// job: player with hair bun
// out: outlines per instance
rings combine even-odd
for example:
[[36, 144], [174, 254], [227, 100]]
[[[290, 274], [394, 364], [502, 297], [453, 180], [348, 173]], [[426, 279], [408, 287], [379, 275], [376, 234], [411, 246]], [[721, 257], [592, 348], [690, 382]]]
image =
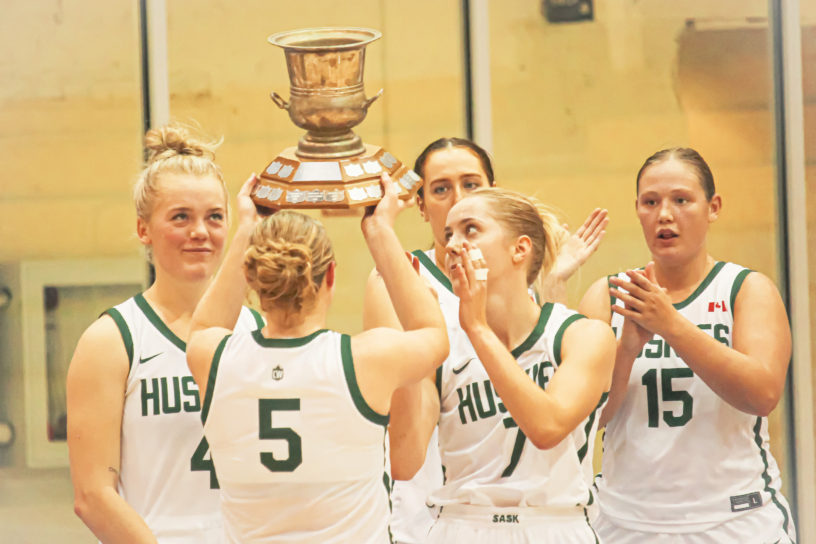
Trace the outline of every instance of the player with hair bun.
[[[195, 311], [187, 363], [204, 394], [202, 418], [221, 486], [227, 543], [389, 543], [389, 492], [385, 470], [385, 434], [393, 391], [432, 372], [445, 358], [449, 349], [443, 318], [433, 296], [406, 257], [392, 228], [397, 214], [407, 205], [398, 196], [399, 189], [384, 175], [384, 196], [375, 208], [369, 208], [361, 223], [364, 237], [396, 309], [403, 331], [380, 327], [351, 336], [324, 328], [336, 283], [336, 264], [329, 237], [319, 221], [295, 211], [280, 211], [260, 221], [249, 195], [256, 179], [250, 178], [239, 193], [239, 224], [223, 266]], [[267, 325], [254, 332], [230, 330], [248, 286], [258, 295]]]
[[[200, 423], [200, 404], [197, 388], [186, 364], [185, 350], [194, 309], [221, 261], [228, 224], [228, 198], [222, 174], [214, 159], [215, 143], [200, 139], [187, 127], [175, 123], [148, 131], [145, 137], [148, 159], [134, 187], [137, 234], [155, 268], [155, 282], [145, 291], [108, 310], [80, 336], [67, 375], [68, 441], [76, 513], [102, 543], [205, 544], [219, 542], [222, 530], [216, 479]], [[256, 329], [264, 324], [259, 315], [243, 307], [233, 321], [237, 329]]]

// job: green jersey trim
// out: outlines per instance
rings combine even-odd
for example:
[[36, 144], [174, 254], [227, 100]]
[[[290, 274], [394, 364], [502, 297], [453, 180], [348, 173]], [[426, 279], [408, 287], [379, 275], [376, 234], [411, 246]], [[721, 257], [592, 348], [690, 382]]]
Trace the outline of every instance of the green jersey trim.
[[[588, 418], [586, 425], [584, 426], [585, 444], [577, 451], [579, 462], [583, 462], [589, 448], [589, 436], [594, 423], [595, 418], [601, 408], [607, 400], [608, 396], [608, 392], [604, 392], [601, 397], [599, 402]], [[590, 492], [590, 501], [587, 505], [591, 504], [593, 499]]]
[[584, 510], [585, 519], [588, 526], [592, 532], [595, 540], [595, 544], [600, 544], [599, 538], [597, 533], [591, 523], [588, 516], [587, 508], [586, 507], [582, 510]]
[[214, 354], [209, 373], [207, 386], [202, 405], [201, 417], [202, 423], [206, 423], [207, 418], [212, 400], [220, 360], [226, 343], [232, 335], [231, 334], [225, 336], [220, 342]]
[[323, 333], [328, 332], [328, 329], [320, 329], [306, 336], [297, 338], [268, 338], [264, 337], [261, 329], [252, 330], [252, 337], [261, 347], [280, 348], [286, 348], [299, 347], [307, 344]]
[[780, 511], [783, 517], [783, 527], [786, 533], [789, 533], [789, 518], [788, 513], [776, 497], [776, 490], [771, 487], [771, 478], [768, 472], [769, 468], [766, 451], [762, 445], [763, 441], [760, 432], [762, 424], [762, 417], [757, 417], [756, 423], [753, 429], [755, 441], [759, 449], [760, 455], [764, 468], [762, 474], [762, 478], [765, 483], [764, 490], [770, 494], [772, 501]]
[[692, 294], [684, 300], [673, 305], [675, 309], [681, 309], [687, 306], [697, 298], [711, 283], [724, 266], [726, 262], [718, 261], [704, 279], [698, 286]]
[[435, 385], [439, 396], [440, 404], [442, 399], [442, 375], [443, 371], [442, 370], [443, 366], [438, 366], [435, 372]]
[[574, 314], [566, 319], [559, 328], [554, 338], [553, 355], [555, 359], [556, 366], [561, 365], [561, 347], [563, 335], [569, 325], [578, 320], [587, 318], [585, 315], [579, 314]]
[[351, 397], [358, 411], [368, 420], [378, 425], [387, 426], [389, 419], [389, 415], [379, 414], [369, 406], [363, 397], [358, 385], [354, 365], [349, 336], [344, 333], [341, 337], [341, 354], [344, 373]]
[[182, 351], [186, 351], [186, 343], [175, 334], [169, 328], [161, 319], [155, 311], [146, 300], [141, 292], [134, 296], [134, 300], [137, 305], [156, 329], [172, 343]]
[[111, 308], [102, 313], [102, 315], [108, 314], [114, 321], [119, 331], [124, 343], [127, 352], [129, 369], [132, 367], [134, 348], [132, 336], [124, 319], [120, 312], [114, 308]]
[[536, 343], [543, 333], [548, 320], [552, 312], [554, 305], [549, 302], [542, 305], [538, 321], [531, 333], [528, 336], [521, 344], [511, 351], [511, 355], [517, 360], [524, 352], [528, 350]]
[[739, 291], [744, 281], [748, 274], [753, 271], [749, 269], [744, 269], [738, 273], [734, 280], [731, 291], [730, 298], [730, 309], [733, 316], [735, 301]]
[[411, 254], [417, 257], [420, 262], [434, 277], [439, 282], [452, 293], [453, 293], [452, 285], [450, 280], [437, 266], [428, 256], [423, 250], [414, 250]]
[[256, 324], [259, 329], [263, 328], [265, 326], [265, 322], [263, 318], [259, 312], [254, 309], [250, 308], [248, 308], [250, 311], [252, 315], [255, 320]]

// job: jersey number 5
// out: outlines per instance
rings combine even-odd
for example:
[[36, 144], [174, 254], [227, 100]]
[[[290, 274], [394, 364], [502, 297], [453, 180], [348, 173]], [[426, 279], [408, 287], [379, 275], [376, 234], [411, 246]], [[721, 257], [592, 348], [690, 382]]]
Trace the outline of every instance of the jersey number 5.
[[301, 437], [293, 429], [280, 427], [276, 428], [272, 426], [272, 411], [300, 411], [300, 398], [286, 398], [284, 399], [259, 399], [259, 438], [271, 440], [285, 440], [288, 446], [288, 456], [284, 459], [275, 459], [273, 452], [260, 452], [260, 461], [267, 469], [273, 472], [293, 472], [302, 462], [302, 456]]
[[[678, 416], [671, 410], [663, 410], [662, 415], [663, 421], [670, 427], [677, 427], [685, 425], [692, 418], [693, 398], [688, 391], [673, 389], [672, 382], [673, 378], [689, 378], [693, 377], [692, 369], [685, 367], [669, 368], [661, 369], [661, 387], [662, 399], [664, 403], [673, 401], [682, 403], [682, 411]], [[648, 426], [657, 428], [659, 424], [659, 410], [657, 378], [658, 369], [652, 368], [644, 374], [641, 381], [647, 390]]]

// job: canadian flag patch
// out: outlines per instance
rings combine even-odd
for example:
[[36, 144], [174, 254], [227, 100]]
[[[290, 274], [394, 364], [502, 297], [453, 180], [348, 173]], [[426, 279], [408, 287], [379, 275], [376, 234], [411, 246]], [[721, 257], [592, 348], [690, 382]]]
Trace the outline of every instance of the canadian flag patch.
[[718, 311], [727, 312], [727, 306], [725, 301], [712, 302], [709, 302], [708, 308], [708, 312], [714, 312]]

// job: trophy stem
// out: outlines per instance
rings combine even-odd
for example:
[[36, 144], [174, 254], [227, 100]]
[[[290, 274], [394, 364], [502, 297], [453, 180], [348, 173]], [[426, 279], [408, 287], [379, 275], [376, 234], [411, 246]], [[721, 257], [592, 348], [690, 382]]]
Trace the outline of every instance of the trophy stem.
[[296, 152], [298, 157], [313, 159], [336, 159], [353, 157], [364, 153], [365, 147], [360, 137], [349, 129], [331, 132], [323, 130], [322, 132], [307, 131], [299, 140]]

